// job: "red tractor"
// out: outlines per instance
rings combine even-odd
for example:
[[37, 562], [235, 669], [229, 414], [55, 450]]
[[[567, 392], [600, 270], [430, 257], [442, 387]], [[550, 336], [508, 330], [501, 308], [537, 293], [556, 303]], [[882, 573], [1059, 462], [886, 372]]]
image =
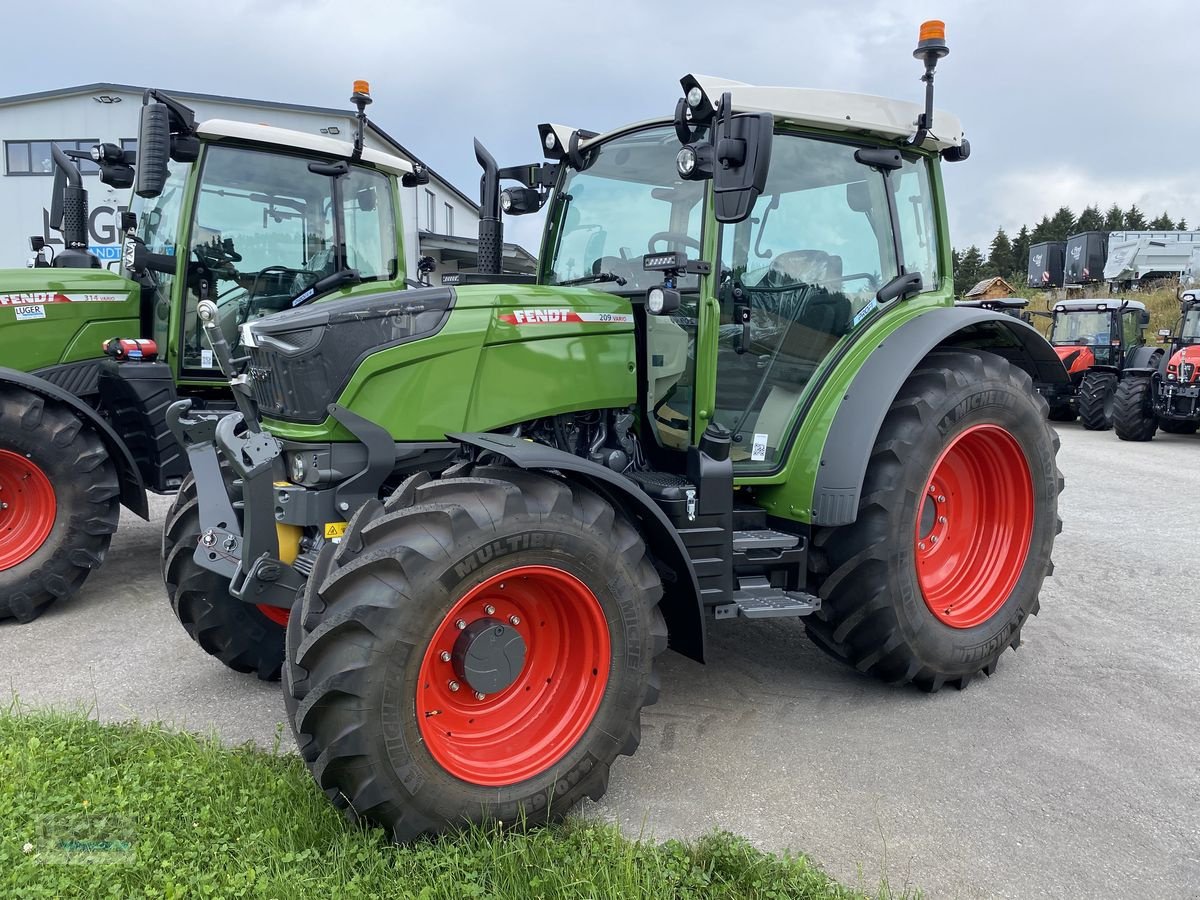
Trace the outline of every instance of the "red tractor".
[[1200, 292], [1186, 291], [1181, 300], [1181, 314], [1175, 333], [1165, 330], [1159, 332], [1162, 342], [1170, 345], [1169, 352], [1161, 354], [1155, 365], [1128, 370], [1118, 389], [1115, 407], [1115, 431], [1120, 440], [1147, 441], [1153, 438], [1158, 429], [1170, 434], [1195, 434], [1200, 426]]
[[1163, 354], [1162, 348], [1147, 346], [1144, 333], [1150, 317], [1144, 305], [1138, 301], [1103, 298], [1062, 300], [1053, 307], [1050, 341], [1070, 376], [1070, 384], [1037, 385], [1049, 405], [1049, 419], [1056, 421], [1073, 421], [1077, 416], [1086, 430], [1106, 430], [1113, 427], [1114, 405], [1118, 387], [1127, 371], [1149, 369], [1157, 366]]

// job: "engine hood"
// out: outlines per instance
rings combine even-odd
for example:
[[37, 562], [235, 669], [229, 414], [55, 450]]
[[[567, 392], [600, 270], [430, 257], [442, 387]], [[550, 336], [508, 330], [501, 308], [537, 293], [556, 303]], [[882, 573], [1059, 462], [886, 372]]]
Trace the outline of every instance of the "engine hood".
[[1173, 380], [1183, 383], [1193, 383], [1200, 382], [1200, 346], [1188, 346], [1182, 348], [1171, 357], [1167, 367], [1167, 374], [1168, 380]]

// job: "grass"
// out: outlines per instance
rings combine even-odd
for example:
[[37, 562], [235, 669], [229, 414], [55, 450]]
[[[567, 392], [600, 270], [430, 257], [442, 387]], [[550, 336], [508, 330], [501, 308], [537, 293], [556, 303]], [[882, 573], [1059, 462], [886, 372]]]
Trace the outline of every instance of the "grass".
[[386, 843], [380, 831], [349, 826], [318, 791], [297, 755], [234, 747], [153, 724], [101, 724], [84, 715], [22, 709], [16, 702], [0, 712], [0, 895], [25, 898], [90, 897], [286, 897], [515, 898], [856, 898], [864, 895], [833, 882], [804, 857], [767, 855], [728, 833], [714, 833], [694, 843], [630, 841], [609, 825], [572, 821], [557, 827], [512, 831], [488, 826], [402, 848]]

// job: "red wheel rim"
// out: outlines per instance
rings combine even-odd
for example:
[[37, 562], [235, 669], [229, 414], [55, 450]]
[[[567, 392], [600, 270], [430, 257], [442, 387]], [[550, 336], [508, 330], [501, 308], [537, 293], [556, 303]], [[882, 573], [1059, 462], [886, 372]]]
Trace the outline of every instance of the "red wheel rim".
[[53, 529], [57, 508], [55, 493], [49, 479], [41, 468], [26, 456], [7, 450], [0, 450], [0, 571], [9, 569], [25, 561], [40, 548]]
[[286, 627], [288, 623], [290, 614], [290, 610], [279, 607], [259, 604], [257, 608], [267, 619], [281, 626]]
[[[497, 786], [513, 784], [543, 772], [564, 757], [591, 724], [605, 692], [611, 661], [609, 629], [602, 607], [592, 591], [577, 578], [561, 569], [545, 566], [523, 566], [498, 573], [473, 588], [453, 606], [437, 628], [422, 660], [416, 694], [416, 715], [421, 734], [435, 760], [452, 775], [477, 785]], [[525, 643], [524, 663], [512, 684], [481, 699], [460, 672], [452, 656], [461, 631], [482, 620], [493, 620], [510, 626]]]
[[999, 425], [975, 425], [956, 436], [935, 462], [919, 508], [915, 533], [915, 558], [918, 583], [928, 608], [942, 623], [955, 628], [971, 628], [988, 620], [1005, 603], [1020, 576], [1028, 554], [1034, 521], [1034, 501], [1032, 479], [1026, 456], [1013, 436]]

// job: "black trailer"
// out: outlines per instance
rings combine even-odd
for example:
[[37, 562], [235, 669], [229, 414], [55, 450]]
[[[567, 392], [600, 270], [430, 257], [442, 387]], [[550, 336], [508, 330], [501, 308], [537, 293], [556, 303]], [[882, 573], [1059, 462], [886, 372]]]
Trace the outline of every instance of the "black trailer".
[[1101, 281], [1107, 259], [1107, 233], [1100, 231], [1088, 231], [1070, 236], [1065, 247], [1064, 284], [1069, 285], [1079, 285]]
[[1065, 242], [1056, 241], [1039, 243], [1031, 246], [1029, 251], [1027, 277], [1027, 286], [1031, 288], [1055, 288], [1063, 286]]

